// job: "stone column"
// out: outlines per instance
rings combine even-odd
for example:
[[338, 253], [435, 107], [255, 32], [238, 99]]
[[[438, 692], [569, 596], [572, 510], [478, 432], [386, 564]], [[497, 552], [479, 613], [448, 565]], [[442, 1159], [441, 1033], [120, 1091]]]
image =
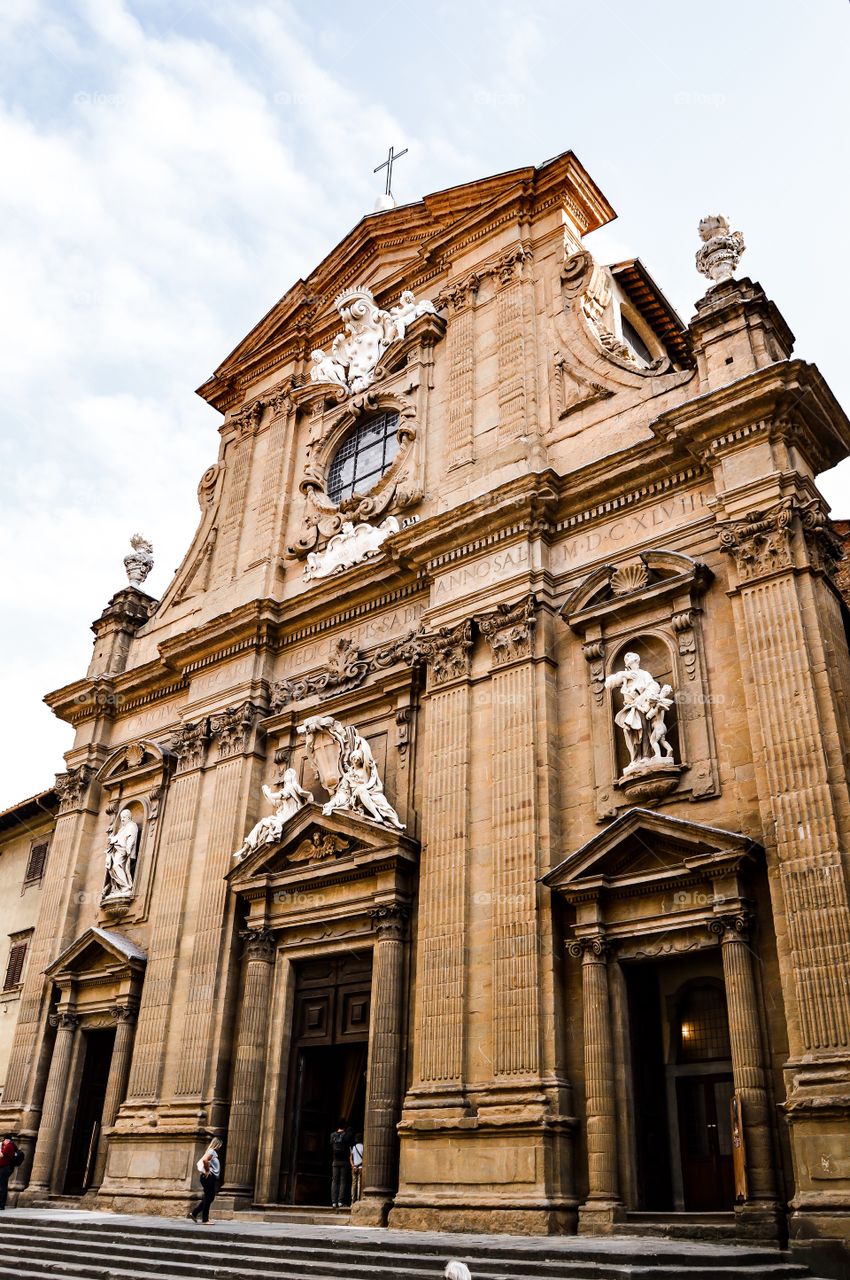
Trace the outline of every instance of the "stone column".
[[706, 922], [708, 930], [720, 938], [727, 1000], [734, 1087], [740, 1098], [745, 1144], [748, 1196], [744, 1207], [747, 1212], [766, 1211], [773, 1215], [778, 1211], [778, 1195], [764, 1060], [757, 998], [748, 939], [749, 921], [745, 913], [714, 916]]
[[265, 1068], [270, 996], [275, 953], [273, 934], [267, 929], [249, 929], [239, 934], [245, 944], [245, 975], [234, 1067], [228, 1135], [224, 1155], [227, 1177], [224, 1192], [245, 1205], [253, 1201], [260, 1133], [262, 1099], [265, 1080]]
[[570, 955], [582, 958], [582, 981], [588, 1171], [588, 1197], [579, 1210], [579, 1229], [594, 1232], [604, 1232], [623, 1216], [623, 1207], [619, 1197], [618, 1150], [616, 1123], [614, 1058], [608, 985], [607, 957], [609, 948], [604, 936], [598, 934], [576, 940], [569, 945]]
[[116, 1022], [116, 1033], [110, 1065], [109, 1077], [101, 1121], [101, 1130], [92, 1184], [94, 1188], [100, 1187], [104, 1175], [108, 1145], [105, 1132], [114, 1126], [119, 1109], [126, 1096], [136, 1027], [137, 1011], [129, 1006], [115, 1006], [109, 1011]]
[[371, 912], [377, 933], [373, 956], [371, 1020], [364, 1143], [363, 1199], [352, 1209], [352, 1216], [358, 1222], [384, 1226], [396, 1187], [398, 1137], [396, 1129], [401, 1109], [401, 1062], [403, 1031], [403, 987], [405, 936], [407, 913], [403, 907], [394, 905], [378, 908]]
[[27, 1198], [40, 1193], [48, 1193], [51, 1189], [58, 1142], [64, 1117], [67, 1085], [75, 1037], [80, 1020], [74, 1013], [66, 1011], [50, 1015], [50, 1023], [57, 1029], [50, 1069], [44, 1099]]

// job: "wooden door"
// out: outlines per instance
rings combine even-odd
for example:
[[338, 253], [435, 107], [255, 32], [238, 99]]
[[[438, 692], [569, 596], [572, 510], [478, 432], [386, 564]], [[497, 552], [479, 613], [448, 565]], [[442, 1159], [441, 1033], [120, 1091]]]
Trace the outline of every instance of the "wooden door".
[[728, 1211], [733, 1208], [735, 1196], [730, 1115], [730, 1102], [733, 1092], [732, 1074], [681, 1075], [677, 1080], [677, 1100], [685, 1211]]

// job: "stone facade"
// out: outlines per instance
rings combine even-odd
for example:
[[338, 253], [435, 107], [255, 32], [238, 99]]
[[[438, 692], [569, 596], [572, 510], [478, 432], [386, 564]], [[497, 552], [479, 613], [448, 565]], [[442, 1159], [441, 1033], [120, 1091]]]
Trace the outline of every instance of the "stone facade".
[[[653, 1217], [725, 1210], [743, 1235], [845, 1238], [850, 1234], [850, 794], [848, 790], [850, 659], [834, 568], [839, 550], [814, 478], [850, 452], [850, 426], [815, 367], [791, 358], [793, 335], [760, 286], [723, 268], [685, 327], [638, 260], [602, 268], [581, 243], [614, 212], [570, 152], [543, 165], [479, 181], [366, 217], [308, 278], [291, 289], [199, 390], [223, 416], [219, 457], [200, 478], [198, 533], [166, 593], [157, 603], [131, 580], [99, 618], [90, 672], [47, 699], [78, 735], [57, 786], [61, 802], [1, 1110], [35, 1154], [16, 1180], [22, 1203], [69, 1191], [116, 1209], [186, 1210], [197, 1155], [210, 1133], [224, 1139], [223, 1207], [328, 1201], [328, 1133], [342, 1114], [364, 1129], [366, 1160], [356, 1222], [528, 1232], [637, 1230]], [[312, 717], [356, 730], [395, 824], [323, 786], [333, 761], [307, 750]], [[299, 788], [279, 830], [255, 826], [288, 768]], [[131, 889], [104, 895], [104, 858], [122, 859], [113, 882]]]

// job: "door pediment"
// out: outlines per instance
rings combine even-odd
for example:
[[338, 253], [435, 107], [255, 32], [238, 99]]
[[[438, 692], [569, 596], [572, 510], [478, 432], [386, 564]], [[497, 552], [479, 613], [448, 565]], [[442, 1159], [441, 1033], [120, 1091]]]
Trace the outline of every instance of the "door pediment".
[[571, 854], [542, 878], [543, 883], [569, 900], [592, 890], [632, 892], [684, 878], [736, 870], [756, 853], [758, 846], [747, 835], [634, 807], [623, 814], [604, 830]]
[[132, 977], [141, 974], [146, 964], [146, 955], [138, 945], [124, 935], [114, 931], [92, 926], [70, 945], [45, 971], [46, 976], [60, 982], [63, 978], [92, 980], [110, 975]]
[[307, 803], [284, 826], [280, 840], [260, 847], [235, 865], [227, 875], [232, 887], [236, 893], [246, 892], [269, 880], [289, 882], [338, 874], [343, 868], [348, 872], [373, 868], [377, 864], [399, 861], [412, 864], [416, 861], [418, 845], [412, 838], [364, 818], [338, 810], [330, 817], [326, 817], [317, 803]]

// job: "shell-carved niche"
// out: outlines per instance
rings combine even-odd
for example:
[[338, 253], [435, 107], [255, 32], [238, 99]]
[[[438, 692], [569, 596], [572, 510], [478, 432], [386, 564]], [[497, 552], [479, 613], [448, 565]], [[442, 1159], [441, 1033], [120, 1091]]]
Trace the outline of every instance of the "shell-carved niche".
[[106, 800], [103, 825], [98, 828], [98, 848], [95, 855], [103, 858], [104, 878], [100, 909], [104, 922], [118, 918], [125, 920], [141, 920], [147, 915], [161, 824], [161, 811], [175, 759], [170, 751], [150, 739], [140, 739], [123, 745], [110, 755], [98, 773], [98, 780]]
[[[416, 405], [407, 396], [371, 390], [347, 400], [341, 410], [338, 403], [327, 404], [327, 390], [309, 407], [304, 467], [298, 487], [305, 499], [302, 526], [296, 539], [287, 549], [287, 555], [302, 558], [320, 548], [347, 523], [356, 524], [364, 522], [375, 525], [388, 515], [413, 507], [422, 498]], [[328, 492], [329, 470], [339, 449], [361, 423], [380, 413], [398, 414], [396, 432], [398, 451], [390, 467], [366, 493], [357, 492], [336, 503]]]
[[560, 614], [582, 641], [589, 688], [594, 785], [599, 819], [608, 818], [630, 805], [658, 802], [665, 797], [698, 799], [719, 793], [715, 740], [700, 623], [701, 599], [713, 577], [708, 567], [679, 552], [649, 550], [624, 562], [599, 566], [570, 594]]

